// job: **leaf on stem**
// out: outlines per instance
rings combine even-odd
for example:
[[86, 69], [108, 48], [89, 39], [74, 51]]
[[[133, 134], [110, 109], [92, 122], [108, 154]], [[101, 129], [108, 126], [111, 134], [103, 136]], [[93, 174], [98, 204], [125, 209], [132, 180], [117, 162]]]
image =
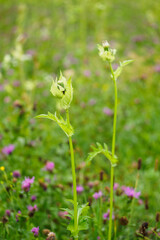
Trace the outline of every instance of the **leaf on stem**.
[[123, 69], [123, 67], [131, 63], [132, 62], [134, 61], [132, 60], [126, 60], [122, 62], [120, 62], [120, 66], [114, 71], [114, 76], [116, 80], [120, 75]]
[[67, 120], [64, 120], [61, 115], [59, 118], [58, 118], [55, 112], [54, 116], [52, 113], [48, 112], [48, 115], [44, 114], [39, 115], [34, 118], [44, 118], [49, 119], [53, 121], [57, 122], [60, 127], [68, 137], [73, 135], [74, 133], [73, 127], [72, 127], [70, 123], [68, 123]]
[[88, 163], [94, 159], [92, 158], [95, 158], [98, 154], [102, 154], [106, 156], [106, 157], [110, 162], [113, 168], [114, 167], [117, 165], [118, 160], [116, 155], [112, 156], [112, 154], [108, 149], [107, 145], [104, 142], [104, 148], [100, 143], [96, 143], [97, 145], [97, 147], [92, 146], [93, 152], [91, 152], [89, 153], [87, 158], [86, 161]]

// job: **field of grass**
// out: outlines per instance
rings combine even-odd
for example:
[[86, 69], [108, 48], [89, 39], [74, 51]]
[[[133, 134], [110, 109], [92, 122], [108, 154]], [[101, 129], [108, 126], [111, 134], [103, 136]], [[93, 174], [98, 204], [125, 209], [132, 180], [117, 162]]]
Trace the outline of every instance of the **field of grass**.
[[[110, 43], [111, 48], [117, 49], [116, 58], [112, 65], [114, 72], [117, 68], [119, 63], [125, 60], [132, 59], [132, 63], [125, 67], [117, 81], [118, 94], [117, 115], [117, 124], [115, 153], [118, 158], [118, 162], [115, 168], [112, 231], [112, 240], [138, 240], [143, 239], [158, 240], [160, 236], [160, 127], [160, 16], [160, 5], [158, 1], [148, 0], [131, 1], [121, 0], [110, 1], [84, 0], [79, 1], [49, 0], [44, 1], [32, 0], [13, 1], [7, 0], [0, 0], [0, 171], [0, 240], [32, 240], [36, 238], [40, 240], [46, 239], [67, 240], [71, 239], [96, 240], [108, 240], [110, 197], [110, 171], [111, 167], [109, 161], [102, 155], [97, 155], [89, 165], [86, 160], [89, 152], [93, 151], [91, 146], [96, 147], [97, 142], [101, 144], [106, 143], [110, 151], [112, 147], [112, 140], [115, 97], [109, 64], [99, 57], [97, 45], [106, 40]], [[73, 199], [74, 188], [73, 183], [70, 155], [72, 151], [69, 144], [71, 139], [66, 136], [56, 123], [49, 120], [34, 118], [38, 115], [58, 112], [65, 119], [65, 109], [59, 107], [55, 98], [50, 91], [53, 80], [59, 77], [61, 70], [66, 79], [72, 78], [72, 84], [74, 93], [69, 112], [71, 125], [74, 129], [73, 142], [76, 170], [77, 193], [79, 205], [89, 203], [89, 207], [83, 208], [87, 215], [83, 220], [82, 227], [78, 239], [68, 230], [69, 226], [75, 223], [68, 211], [74, 213], [72, 204], [66, 199]], [[139, 193], [139, 197], [128, 193], [125, 189]], [[30, 178], [27, 183], [25, 178]]]

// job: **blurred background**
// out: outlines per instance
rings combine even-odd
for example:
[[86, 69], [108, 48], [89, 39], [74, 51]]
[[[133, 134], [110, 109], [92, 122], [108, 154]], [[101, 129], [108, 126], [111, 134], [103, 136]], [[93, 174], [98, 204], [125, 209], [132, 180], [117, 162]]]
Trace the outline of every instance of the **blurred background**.
[[[142, 174], [139, 187], [145, 197], [150, 198], [150, 207], [146, 215], [155, 213], [158, 209], [157, 203], [160, 189], [159, 182], [160, 132], [160, 43], [160, 6], [159, 1], [147, 0], [131, 1], [121, 0], [109, 1], [87, 0], [53, 0], [37, 1], [39, 0], [5, 1], [0, 0], [0, 19], [0, 114], [1, 118], [0, 125], [1, 138], [0, 143], [1, 148], [10, 143], [14, 143], [16, 147], [14, 156], [4, 163], [10, 171], [17, 168], [21, 169], [24, 175], [37, 174], [44, 159], [49, 159], [53, 158], [60, 172], [70, 166], [70, 162], [64, 161], [66, 157], [65, 153], [68, 148], [67, 140], [56, 124], [52, 125], [48, 122], [33, 119], [37, 114], [55, 111], [55, 102], [49, 91], [52, 79], [59, 75], [60, 69], [67, 77], [72, 75], [74, 91], [74, 99], [71, 109], [71, 121], [75, 131], [74, 139], [77, 164], [84, 161], [90, 149], [90, 145], [99, 142], [106, 142], [111, 148], [112, 127], [114, 98], [114, 91], [108, 67], [98, 56], [97, 44], [107, 39], [112, 47], [117, 49], [117, 58], [113, 65], [115, 70], [119, 61], [134, 59], [133, 63], [126, 68], [118, 81], [118, 112], [116, 152], [120, 162], [116, 170], [116, 181], [130, 185], [134, 185], [135, 179], [135, 168], [138, 158], [142, 158]], [[98, 157], [94, 162], [91, 168], [96, 175], [102, 167], [109, 175], [109, 166], [102, 157]], [[1, 161], [5, 160], [1, 156]]]

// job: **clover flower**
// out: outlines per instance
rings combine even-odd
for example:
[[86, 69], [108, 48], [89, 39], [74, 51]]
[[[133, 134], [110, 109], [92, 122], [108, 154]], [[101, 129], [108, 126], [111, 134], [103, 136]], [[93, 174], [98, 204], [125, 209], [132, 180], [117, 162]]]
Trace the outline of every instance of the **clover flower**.
[[110, 108], [106, 107], [103, 108], [103, 113], [108, 116], [112, 116], [113, 114], [112, 110]]
[[68, 213], [67, 211], [59, 211], [58, 214], [58, 216], [62, 218], [63, 219], [65, 219], [67, 217]]
[[47, 162], [45, 166], [45, 170], [50, 171], [48, 172], [52, 172], [53, 168], [54, 170], [55, 164], [52, 162]]
[[35, 211], [33, 212], [38, 211], [37, 205], [32, 206], [30, 205], [27, 207], [29, 211]]
[[119, 186], [119, 184], [118, 183], [114, 183], [113, 189], [116, 190]]
[[[105, 220], [109, 220], [110, 215], [110, 211], [109, 208], [107, 212], [103, 214], [103, 219]], [[115, 215], [113, 213], [112, 215], [112, 219], [115, 219]]]
[[15, 147], [13, 144], [9, 144], [11, 145], [6, 146], [2, 149], [2, 153], [5, 155], [9, 155], [14, 151]]
[[93, 195], [93, 198], [97, 200], [98, 199], [101, 197], [102, 197], [102, 192], [100, 190], [99, 192], [95, 192]]
[[18, 178], [21, 176], [20, 172], [18, 170], [14, 170], [16, 171], [13, 171], [13, 177]]
[[30, 180], [29, 176], [27, 179], [25, 176], [25, 179], [22, 183], [22, 189], [26, 192], [28, 192], [30, 189], [31, 185], [34, 181], [35, 177], [32, 177]]
[[16, 215], [16, 222], [20, 221], [19, 220], [19, 216], [21, 215], [21, 212], [20, 209]]
[[34, 195], [31, 196], [31, 201], [33, 202], [38, 198]]
[[83, 186], [79, 185], [78, 185], [76, 189], [77, 190], [77, 194], [78, 192], [79, 194], [83, 192], [84, 190]]
[[9, 218], [11, 215], [11, 211], [7, 209], [5, 212], [5, 213]]
[[39, 231], [39, 226], [37, 227], [33, 227], [31, 231], [34, 235], [36, 237], [38, 237]]
[[135, 189], [129, 187], [123, 186], [121, 187], [125, 195], [127, 195], [129, 197], [138, 199], [141, 194], [141, 192], [136, 192]]

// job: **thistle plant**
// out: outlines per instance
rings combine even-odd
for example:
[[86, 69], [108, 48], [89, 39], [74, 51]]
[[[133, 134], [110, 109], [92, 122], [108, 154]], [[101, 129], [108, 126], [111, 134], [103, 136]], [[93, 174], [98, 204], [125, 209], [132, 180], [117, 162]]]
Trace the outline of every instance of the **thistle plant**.
[[86, 216], [89, 208], [88, 203], [83, 205], [78, 205], [77, 198], [76, 174], [75, 167], [74, 151], [73, 146], [72, 137], [74, 133], [73, 127], [72, 126], [70, 122], [70, 118], [69, 113], [70, 105], [72, 101], [73, 97], [73, 90], [71, 78], [67, 79], [60, 72], [60, 76], [58, 80], [53, 81], [51, 88], [51, 92], [53, 96], [57, 99], [57, 103], [58, 107], [65, 110], [66, 114], [66, 119], [64, 119], [61, 115], [57, 116], [57, 113], [53, 114], [49, 112], [48, 112], [47, 116], [46, 114], [42, 114], [36, 117], [37, 118], [44, 118], [49, 119], [56, 122], [59, 126], [64, 132], [68, 138], [69, 142], [71, 158], [72, 179], [73, 181], [73, 200], [67, 200], [72, 203], [74, 207], [74, 211], [67, 208], [63, 208], [62, 210], [67, 211], [69, 216], [71, 220], [70, 223], [67, 228], [71, 233], [71, 235], [75, 238], [73, 239], [78, 239], [78, 235], [79, 231], [88, 229], [88, 225], [87, 221], [88, 217]]
[[101, 153], [102, 154], [109, 160], [111, 165], [110, 176], [110, 210], [109, 223], [108, 236], [108, 240], [111, 240], [112, 236], [112, 224], [113, 204], [113, 195], [114, 175], [114, 168], [117, 164], [118, 160], [117, 156], [115, 154], [116, 134], [117, 111], [117, 80], [121, 73], [124, 67], [125, 66], [132, 62], [132, 60], [128, 60], [121, 62], [120, 63], [119, 67], [114, 71], [112, 66], [112, 62], [115, 60], [116, 50], [117, 49], [112, 49], [107, 41], [103, 41], [102, 45], [98, 45], [99, 55], [102, 59], [104, 61], [108, 63], [110, 68], [111, 74], [111, 78], [114, 84], [114, 112], [113, 127], [112, 144], [112, 148], [110, 152], [105, 142], [103, 147], [100, 143], [97, 143], [97, 147], [91, 147], [93, 148], [93, 152], [89, 153], [87, 160], [88, 162], [92, 160], [96, 155]]

